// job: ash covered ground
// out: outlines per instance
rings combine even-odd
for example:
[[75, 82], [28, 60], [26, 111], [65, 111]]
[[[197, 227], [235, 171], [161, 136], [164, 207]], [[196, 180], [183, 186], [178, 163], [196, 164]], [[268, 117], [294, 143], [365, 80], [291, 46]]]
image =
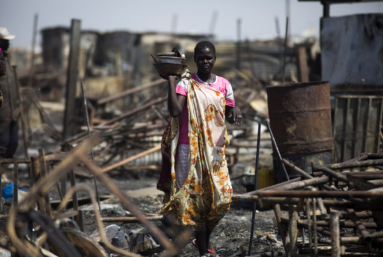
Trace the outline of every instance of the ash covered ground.
[[[213, 246], [219, 256], [246, 256], [248, 250], [250, 233], [252, 212], [250, 206], [244, 208], [233, 204], [226, 215], [212, 233], [211, 240]], [[277, 232], [274, 228], [272, 218], [274, 214], [272, 210], [266, 210], [256, 213], [254, 238], [252, 246], [252, 254], [257, 253], [270, 252], [272, 249], [277, 250], [282, 248], [281, 240], [277, 238]], [[133, 200], [144, 213], [155, 213], [162, 207], [162, 194], [155, 196], [140, 196], [132, 197]], [[110, 206], [114, 205], [114, 207], [102, 211], [102, 217], [117, 217], [126, 216], [125, 211], [117, 199], [110, 199], [104, 202]], [[116, 224], [121, 227], [121, 230], [131, 231], [134, 233], [143, 233], [147, 232], [141, 224], [135, 223], [118, 223], [104, 223], [105, 225]], [[90, 235], [96, 229], [96, 225], [93, 210], [89, 210], [85, 212], [85, 223], [86, 233]], [[194, 256], [199, 256], [197, 249], [193, 245], [191, 241], [192, 237], [189, 242], [185, 247], [177, 256], [189, 257]], [[156, 221], [155, 224], [160, 227], [164, 226], [161, 221]], [[158, 254], [150, 255], [157, 256]]]
[[[252, 208], [252, 204], [241, 204], [233, 203], [229, 211], [212, 233], [211, 240], [213, 246], [219, 256], [243, 256], [247, 255], [249, 243], [251, 224]], [[124, 173], [118, 177], [113, 177], [113, 181], [123, 190], [127, 191], [131, 197], [143, 213], [154, 214], [162, 207], [163, 195], [153, 191], [157, 181], [158, 172], [136, 172]], [[273, 225], [274, 212], [271, 210], [260, 210], [256, 214], [254, 228], [254, 237], [252, 247], [252, 254], [281, 250], [283, 248], [282, 243], [278, 235], [278, 231]], [[124, 208], [116, 198], [112, 198], [107, 200], [103, 201], [104, 207], [101, 213], [103, 217], [120, 217], [129, 216]], [[93, 208], [89, 206], [85, 208], [85, 225], [86, 233], [89, 235], [97, 229], [94, 214]], [[116, 224], [121, 227], [121, 230], [130, 231], [134, 233], [148, 233], [140, 223], [123, 223], [119, 222], [109, 223], [104, 222], [106, 226]], [[199, 256], [198, 252], [191, 242], [192, 237], [183, 250], [177, 256], [189, 257], [194, 256]], [[243, 193], [247, 191], [242, 184], [240, 179], [232, 181], [234, 193]], [[263, 164], [269, 164], [271, 161], [271, 157], [268, 153], [260, 156]], [[235, 166], [231, 173], [233, 177], [242, 171], [244, 165], [239, 165], [239, 168]], [[101, 195], [108, 193], [102, 184], [100, 188]], [[88, 179], [83, 182], [93, 187], [93, 181]], [[154, 223], [161, 228], [163, 224], [160, 220]], [[157, 256], [161, 248], [159, 248], [157, 253], [148, 256]], [[148, 192], [144, 192], [146, 187]]]

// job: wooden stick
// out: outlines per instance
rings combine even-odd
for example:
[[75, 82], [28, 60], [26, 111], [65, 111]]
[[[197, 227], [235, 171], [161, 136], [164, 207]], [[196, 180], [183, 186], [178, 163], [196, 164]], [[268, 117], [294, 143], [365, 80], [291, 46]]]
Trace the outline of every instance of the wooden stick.
[[97, 101], [97, 105], [105, 104], [105, 103], [113, 101], [130, 95], [134, 93], [142, 91], [142, 90], [150, 88], [157, 85], [161, 84], [166, 81], [163, 79], [159, 79], [157, 80], [144, 85], [129, 89], [120, 93], [104, 98], [101, 99]]
[[312, 254], [312, 224], [310, 215], [310, 211], [311, 207], [310, 206], [310, 202], [308, 198], [306, 198], [306, 209], [307, 225], [308, 229], [309, 243], [310, 253]]
[[290, 248], [290, 241], [288, 236], [287, 236], [285, 227], [282, 222], [282, 214], [281, 209], [279, 204], [275, 204], [274, 207], [275, 216], [278, 226], [278, 231], [281, 237], [285, 251], [288, 255]]
[[14, 164], [14, 178], [15, 176], [14, 185], [14, 191], [13, 200], [15, 206], [18, 202], [18, 164], [16, 161]]
[[133, 161], [137, 159], [147, 155], [151, 153], [155, 152], [161, 149], [161, 146], [159, 145], [150, 149], [135, 155], [130, 157], [126, 159], [116, 163], [103, 169], [102, 168], [102, 172], [106, 172], [121, 166]]
[[[45, 152], [43, 148], [41, 148], [37, 151], [39, 152], [39, 156], [41, 175], [42, 177], [46, 177], [48, 172], [47, 171], [45, 157]], [[49, 217], [52, 217], [52, 213], [51, 209], [49, 193], [45, 195], [45, 208], [46, 212]]]
[[34, 53], [36, 42], [37, 30], [38, 14], [36, 13], [34, 17], [33, 34], [32, 39], [31, 54], [30, 67], [29, 74], [28, 87], [32, 87], [33, 83], [34, 67]]
[[[345, 221], [341, 220], [343, 221], [339, 221], [339, 225], [343, 228], [355, 228], [355, 223], [351, 221]], [[374, 222], [360, 222], [360, 224], [361, 224], [367, 228], [372, 229], [377, 229], [380, 227]], [[321, 220], [316, 222], [317, 226], [329, 227], [331, 224], [326, 220]], [[305, 220], [298, 219], [298, 225], [300, 226], [307, 227], [310, 221], [309, 219]], [[287, 223], [288, 222], [291, 220], [288, 217], [282, 216], [282, 221]]]
[[122, 120], [126, 118], [136, 114], [151, 107], [153, 105], [166, 101], [168, 98], [168, 96], [160, 98], [159, 98], [156, 100], [150, 102], [129, 112], [126, 113], [116, 118], [112, 119], [105, 123], [98, 125], [100, 126], [113, 124], [114, 123]]
[[291, 257], [295, 257], [297, 254], [297, 221], [298, 217], [297, 206], [295, 205], [290, 205], [289, 208], [289, 223], [290, 243], [290, 250], [289, 254]]
[[285, 75], [286, 59], [287, 51], [288, 37], [289, 21], [289, 17], [286, 17], [286, 26], [285, 35], [284, 50], [283, 67], [282, 76], [283, 84], [285, 84]]
[[331, 241], [331, 257], [339, 257], [341, 256], [340, 249], [341, 251], [340, 244], [340, 238], [339, 219], [339, 214], [337, 213], [332, 213], [330, 216], [330, 221]]
[[[100, 221], [107, 222], [121, 222], [128, 223], [139, 222], [139, 219], [135, 217], [105, 217], [100, 219], [102, 220]], [[146, 217], [147, 220], [153, 221], [157, 221], [162, 219], [163, 217], [163, 215], [156, 215], [154, 216]]]
[[365, 226], [364, 225], [359, 219], [355, 213], [356, 212], [352, 209], [350, 208], [345, 210], [349, 213], [350, 217], [350, 218], [354, 223], [356, 228], [362, 236], [365, 241], [367, 242], [371, 242], [371, 238], [368, 231], [367, 231]]
[[[31, 159], [34, 184], [41, 180], [41, 175], [39, 162], [39, 158], [36, 156], [32, 156]], [[38, 194], [38, 197], [36, 197], [36, 201], [38, 208], [39, 211], [45, 212], [45, 207], [44, 200], [41, 196], [41, 194]]]
[[[22, 108], [20, 115], [22, 130], [23, 137], [24, 151], [26, 159], [29, 160], [28, 145], [27, 135], [26, 130], [24, 112], [24, 111]], [[21, 105], [22, 105], [21, 97], [20, 86], [17, 74], [17, 66], [15, 65], [13, 66], [12, 66], [14, 70], [15, 81], [17, 94], [20, 106]]]
[[318, 255], [318, 240], [317, 227], [316, 210], [316, 199], [314, 198], [313, 197], [312, 202], [313, 206], [312, 204], [313, 223], [313, 227], [314, 245], [314, 256], [317, 257]]

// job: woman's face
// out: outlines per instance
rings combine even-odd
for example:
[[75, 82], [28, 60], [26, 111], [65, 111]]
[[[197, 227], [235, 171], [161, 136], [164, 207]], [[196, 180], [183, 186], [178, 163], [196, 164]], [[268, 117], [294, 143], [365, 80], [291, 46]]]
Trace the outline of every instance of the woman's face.
[[197, 67], [199, 72], [204, 73], [211, 73], [214, 66], [214, 64], [216, 60], [215, 52], [210, 49], [211, 48], [206, 47], [206, 48], [201, 49], [196, 53], [195, 60]]

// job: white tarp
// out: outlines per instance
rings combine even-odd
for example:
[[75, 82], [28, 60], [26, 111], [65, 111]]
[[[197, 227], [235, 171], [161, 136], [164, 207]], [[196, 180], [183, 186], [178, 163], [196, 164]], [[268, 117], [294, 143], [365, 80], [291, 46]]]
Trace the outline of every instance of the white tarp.
[[378, 86], [383, 86], [383, 14], [362, 14], [342, 17], [331, 17], [322, 19], [321, 43], [322, 61], [322, 81], [329, 81], [331, 86], [342, 84], [373, 85]]

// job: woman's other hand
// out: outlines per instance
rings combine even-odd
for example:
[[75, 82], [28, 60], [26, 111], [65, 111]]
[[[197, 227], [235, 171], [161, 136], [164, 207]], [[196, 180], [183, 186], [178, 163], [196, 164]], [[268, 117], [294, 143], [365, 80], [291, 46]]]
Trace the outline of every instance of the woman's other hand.
[[235, 124], [239, 125], [241, 124], [243, 119], [241, 111], [239, 107], [234, 107], [226, 106], [226, 118], [230, 124], [236, 123]]

